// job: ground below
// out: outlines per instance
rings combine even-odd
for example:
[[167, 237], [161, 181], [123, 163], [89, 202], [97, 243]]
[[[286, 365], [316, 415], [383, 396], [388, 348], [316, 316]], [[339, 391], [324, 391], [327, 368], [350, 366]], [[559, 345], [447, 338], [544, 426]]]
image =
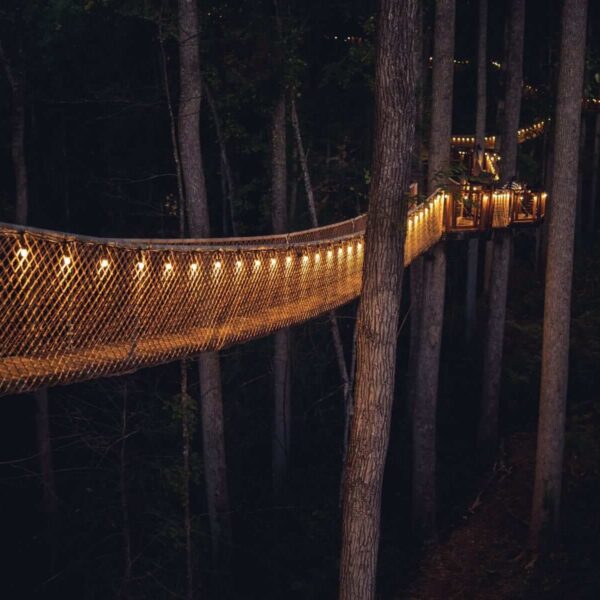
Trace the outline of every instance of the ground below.
[[597, 464], [589, 463], [590, 456], [579, 452], [580, 444], [572, 444], [567, 448], [563, 504], [563, 534], [561, 543], [545, 558], [536, 557], [526, 550], [527, 531], [533, 484], [535, 453], [535, 436], [529, 433], [515, 433], [507, 440], [493, 471], [484, 476], [471, 502], [465, 507], [461, 522], [442, 538], [439, 543], [424, 550], [418, 572], [410, 585], [399, 593], [397, 598], [430, 600], [469, 599], [533, 599], [537, 598], [576, 599], [599, 599], [600, 594], [600, 489]]

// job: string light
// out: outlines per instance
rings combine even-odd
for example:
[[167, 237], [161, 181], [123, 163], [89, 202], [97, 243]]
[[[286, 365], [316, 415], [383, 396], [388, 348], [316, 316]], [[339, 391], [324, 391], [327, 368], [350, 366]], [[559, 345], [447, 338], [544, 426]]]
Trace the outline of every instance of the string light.
[[256, 268], [260, 267], [261, 263], [262, 262], [258, 259], [255, 259], [254, 264], [254, 265]]
[[172, 271], [173, 267], [172, 263], [168, 262], [164, 264], [165, 268], [165, 271], [169, 272]]
[[63, 256], [63, 264], [64, 266], [68, 266], [71, 264], [72, 260], [69, 256]]
[[286, 258], [286, 262], [288, 266], [290, 265], [292, 261], [292, 258], [289, 254]]
[[275, 259], [274, 257], [270, 259], [270, 261], [271, 267], [275, 267], [277, 262], [276, 257]]
[[214, 266], [216, 270], [220, 270], [222, 266], [222, 264], [220, 260], [216, 260], [214, 264]]
[[109, 264], [109, 261], [106, 259], [102, 259], [100, 262], [100, 267], [104, 269], [108, 268]]
[[20, 248], [18, 251], [18, 253], [19, 257], [23, 259], [27, 258], [29, 252], [27, 248]]
[[196, 263], [192, 263], [190, 266], [191, 269], [193, 273], [197, 272], [198, 268], [198, 264]]
[[136, 266], [137, 266], [138, 271], [142, 271], [143, 270], [145, 266], [144, 262], [140, 261], [141, 262], [138, 262]]

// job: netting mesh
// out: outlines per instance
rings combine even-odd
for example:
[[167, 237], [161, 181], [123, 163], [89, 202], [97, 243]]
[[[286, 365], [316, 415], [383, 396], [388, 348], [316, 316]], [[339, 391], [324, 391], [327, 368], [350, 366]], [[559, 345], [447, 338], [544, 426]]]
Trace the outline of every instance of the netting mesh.
[[[97, 239], [0, 224], [0, 395], [33, 390], [40, 387], [120, 374], [264, 336], [278, 329], [306, 321], [357, 298], [361, 288], [366, 219], [365, 215], [333, 225], [286, 235], [245, 238], [186, 240], [123, 240]], [[405, 265], [436, 243], [443, 236], [452, 195], [438, 191], [423, 203], [409, 210], [405, 249]], [[493, 227], [507, 226], [511, 219], [511, 192], [493, 193]]]

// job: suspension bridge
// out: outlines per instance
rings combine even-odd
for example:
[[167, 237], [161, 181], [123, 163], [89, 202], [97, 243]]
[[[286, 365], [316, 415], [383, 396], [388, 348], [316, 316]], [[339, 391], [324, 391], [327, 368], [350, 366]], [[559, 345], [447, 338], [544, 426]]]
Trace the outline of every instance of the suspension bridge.
[[[30, 391], [43, 387], [127, 373], [268, 335], [281, 328], [301, 323], [358, 298], [361, 288], [366, 215], [332, 225], [285, 235], [223, 239], [99, 239], [0, 223], [0, 395]], [[546, 195], [527, 190], [511, 191], [468, 185], [432, 194], [425, 202], [410, 208], [406, 226], [405, 265], [426, 251], [444, 237], [540, 222], [544, 215]]]

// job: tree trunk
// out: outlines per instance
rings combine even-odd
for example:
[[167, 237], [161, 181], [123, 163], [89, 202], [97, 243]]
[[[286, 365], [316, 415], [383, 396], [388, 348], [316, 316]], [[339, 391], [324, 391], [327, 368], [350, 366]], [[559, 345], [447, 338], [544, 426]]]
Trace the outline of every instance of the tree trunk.
[[119, 454], [119, 484], [122, 526], [123, 548], [123, 560], [124, 564], [123, 581], [119, 596], [123, 598], [129, 598], [129, 587], [132, 576], [132, 559], [131, 536], [130, 519], [129, 515], [128, 480], [126, 452], [126, 443], [128, 427], [128, 409], [127, 399], [128, 392], [126, 381], [123, 386], [123, 391], [122, 395], [123, 399], [121, 427], [121, 436]]
[[[27, 224], [29, 214], [29, 183], [25, 147], [25, 125], [26, 109], [24, 65], [20, 64], [20, 55], [12, 66], [0, 44], [0, 60], [3, 65], [11, 91], [11, 154], [15, 179], [15, 223], [22, 225]], [[56, 516], [58, 509], [58, 500], [54, 477], [50, 431], [47, 389], [41, 389], [34, 393], [36, 405], [36, 422], [38, 449], [42, 484], [42, 509], [45, 514], [50, 516], [49, 530], [50, 544], [54, 551]], [[19, 56], [23, 49], [19, 46]]]
[[234, 237], [238, 235], [238, 228], [235, 216], [235, 201], [236, 193], [233, 175], [227, 152], [227, 145], [222, 129], [216, 103], [209, 87], [204, 83], [203, 87], [213, 119], [217, 141], [219, 148], [222, 186], [224, 190], [222, 211], [223, 229], [223, 234], [228, 235], [230, 229]]
[[589, 206], [587, 222], [587, 227], [588, 233], [593, 234], [595, 230], [596, 210], [597, 198], [598, 198], [600, 170], [600, 113], [596, 113], [595, 118], [594, 144], [592, 168], [592, 181], [589, 202]]
[[[347, 439], [353, 403], [350, 378], [344, 352], [342, 339], [335, 311], [331, 311], [328, 316], [337, 363], [341, 381], [344, 401], [345, 423], [342, 460], [343, 470], [341, 481], [341, 500], [343, 496], [343, 484], [345, 480], [345, 466], [347, 450]], [[319, 226], [313, 189], [303, 144], [295, 100], [291, 100], [291, 114], [297, 149], [303, 176], [310, 218], [311, 226], [315, 228]]]
[[546, 276], [541, 385], [535, 480], [530, 533], [533, 546], [541, 547], [543, 534], [556, 534], [558, 530], [562, 473], [568, 369], [575, 217], [575, 196], [577, 184], [579, 130], [586, 39], [582, 32], [586, 32], [587, 0], [565, 0], [562, 15], [562, 36], [555, 125], [555, 157], [551, 195], [553, 204], [548, 230], [548, 250]]
[[[487, 24], [488, 4], [487, 0], [479, 0], [479, 20], [477, 66], [477, 93], [475, 139], [475, 148], [476, 156], [480, 156], [480, 149], [482, 149], [481, 157], [485, 155], [485, 137], [487, 106], [486, 80], [487, 70]], [[479, 246], [479, 237], [474, 237], [468, 240], [467, 257], [467, 270], [465, 304], [465, 338], [467, 343], [472, 342], [475, 329], [476, 319], [477, 281]]]
[[[446, 262], [444, 243], [440, 241], [425, 258], [423, 266], [423, 294], [421, 326], [412, 425], [413, 463], [413, 528], [419, 538], [430, 539], [435, 537], [435, 453], [436, 412], [438, 388], [439, 363], [441, 347], [445, 296]], [[432, 193], [437, 185], [445, 183], [450, 157], [454, 61], [455, 0], [437, 0], [435, 10], [431, 120], [429, 146], [428, 191]]]
[[346, 483], [344, 492], [340, 578], [340, 599], [374, 599], [376, 569], [380, 531], [381, 490], [388, 440], [394, 389], [397, 335], [403, 267], [403, 250], [407, 207], [403, 193], [409, 182], [416, 107], [414, 62], [412, 55], [418, 30], [416, 20], [416, 0], [397, 1], [381, 0], [378, 22], [375, 86], [375, 131], [372, 181], [370, 190], [369, 219], [367, 224], [362, 292], [358, 319], [355, 409], [350, 438]]
[[[493, 249], [491, 259], [489, 306], [483, 357], [483, 380], [478, 438], [482, 458], [484, 462], [490, 460], [495, 454], [498, 438], [498, 411], [502, 365], [502, 355], [504, 334], [511, 240], [509, 230], [496, 230], [494, 234]], [[506, 183], [516, 175], [518, 142], [517, 135], [519, 123], [523, 78], [523, 53], [525, 18], [525, 0], [512, 0], [506, 54], [507, 65], [503, 120], [500, 134], [501, 140], [501, 182]]]
[[192, 415], [191, 404], [192, 400], [188, 393], [188, 388], [187, 365], [185, 361], [180, 361], [181, 405], [182, 433], [182, 452], [183, 474], [182, 497], [186, 555], [186, 575], [187, 583], [186, 596], [187, 600], [192, 600], [194, 595], [193, 570], [192, 529], [192, 518], [190, 497], [191, 463], [191, 441]]
[[488, 0], [479, 0], [479, 11], [477, 65], [477, 95], [476, 112], [475, 145], [476, 149], [479, 147], [485, 150], [485, 139], [487, 108], [487, 42]]
[[482, 461], [485, 464], [494, 457], [498, 442], [498, 414], [500, 390], [502, 357], [506, 309], [507, 285], [509, 271], [511, 239], [508, 233], [504, 231], [497, 231], [493, 241], [491, 281], [490, 286], [490, 301], [487, 325], [483, 371], [481, 411], [478, 430], [478, 445], [480, 449]]
[[[290, 451], [291, 418], [290, 357], [290, 328], [275, 332], [274, 339], [273, 379], [274, 391], [274, 419], [272, 443], [273, 488], [276, 495], [281, 495], [287, 474]], [[274, 234], [288, 232], [287, 180], [286, 157], [287, 140], [286, 133], [286, 94], [282, 92], [276, 103], [273, 114], [271, 135], [272, 151], [272, 221]]]
[[[201, 80], [199, 54], [199, 32], [196, 0], [179, 0], [178, 9], [180, 72], [180, 101], [178, 122], [179, 148], [185, 193], [185, 202], [189, 232], [192, 237], [206, 237], [210, 235], [209, 215], [200, 141]], [[229, 501], [228, 496], [220, 366], [218, 354], [213, 352], [202, 353], [199, 359], [202, 425], [202, 433], [207, 501], [214, 560], [220, 564], [229, 545], [231, 535]]]

